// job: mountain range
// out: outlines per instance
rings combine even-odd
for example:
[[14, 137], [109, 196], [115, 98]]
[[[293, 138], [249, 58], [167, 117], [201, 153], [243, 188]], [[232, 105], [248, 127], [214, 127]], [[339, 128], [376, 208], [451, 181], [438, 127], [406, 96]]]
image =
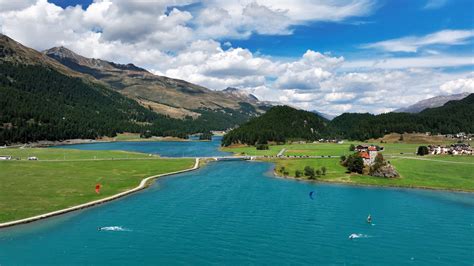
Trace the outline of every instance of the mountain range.
[[433, 108], [442, 106], [448, 102], [454, 100], [460, 100], [468, 96], [471, 93], [466, 92], [462, 93], [449, 95], [442, 95], [422, 100], [410, 106], [397, 109], [393, 112], [417, 113], [429, 108]]
[[43, 54], [57, 61], [71, 69], [86, 75], [89, 75], [105, 84], [124, 95], [135, 100], [142, 105], [158, 113], [164, 114], [174, 118], [182, 119], [187, 116], [197, 118], [202, 114], [201, 110], [206, 110], [219, 111], [225, 109], [239, 110], [241, 107], [240, 102], [248, 103], [256, 108], [256, 114], [263, 112], [259, 108], [260, 104], [257, 98], [253, 97], [244, 97], [244, 94], [235, 88], [228, 88], [222, 91], [214, 91], [198, 85], [190, 83], [186, 81], [155, 75], [142, 68], [136, 66], [132, 64], [123, 65], [99, 59], [95, 59], [83, 57], [64, 47], [55, 47], [42, 52]]
[[2, 108], [0, 112], [0, 143], [26, 142], [41, 140], [59, 140], [67, 138], [93, 138], [103, 136], [112, 136], [121, 132], [148, 132], [155, 135], [167, 135], [184, 137], [188, 134], [216, 130], [224, 130], [242, 123], [266, 110], [266, 105], [253, 97], [245, 97], [233, 90], [215, 91], [184, 81], [155, 75], [142, 68], [129, 64], [124, 65], [99, 59], [86, 58], [63, 47], [59, 47], [40, 52], [27, 47], [4, 35], [0, 35], [0, 99]]
[[[29, 48], [0, 33], [0, 121], [0, 145], [41, 140], [60, 140], [76, 138], [93, 138], [115, 135], [122, 132], [134, 132], [146, 135], [185, 137], [189, 134], [240, 127], [226, 138], [228, 144], [238, 142], [244, 138], [247, 144], [253, 141], [279, 140], [299, 137], [313, 139], [321, 137], [360, 139], [376, 138], [388, 133], [419, 132], [429, 131], [435, 133], [473, 132], [473, 94], [436, 97], [420, 103], [424, 110], [419, 113], [356, 114], [346, 113], [333, 118], [317, 111], [309, 112], [289, 107], [282, 107], [277, 103], [260, 101], [257, 97], [242, 90], [230, 87], [218, 92], [181, 80], [157, 75], [132, 64], [120, 64], [103, 60], [84, 57], [64, 47], [55, 47], [42, 52]], [[424, 108], [439, 105], [443, 106], [425, 109]], [[464, 99], [447, 101], [465, 97]]]

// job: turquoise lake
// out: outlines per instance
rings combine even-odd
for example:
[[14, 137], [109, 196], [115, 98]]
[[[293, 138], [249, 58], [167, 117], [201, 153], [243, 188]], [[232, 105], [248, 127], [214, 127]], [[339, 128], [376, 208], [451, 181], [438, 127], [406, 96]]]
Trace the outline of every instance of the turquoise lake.
[[[273, 166], [268, 163], [236, 161], [210, 163], [197, 171], [161, 178], [147, 190], [107, 204], [26, 225], [0, 230], [0, 265], [50, 264], [73, 265], [84, 264], [107, 265], [204, 265], [214, 264], [239, 265], [243, 264], [308, 265], [474, 265], [474, 194], [408, 189], [374, 188], [313, 183], [275, 178], [271, 174]], [[365, 220], [369, 212], [373, 218], [373, 225], [367, 224]], [[314, 201], [309, 198], [310, 191], [315, 191]], [[358, 238], [348, 239], [350, 234], [357, 234]], [[107, 227], [100, 232], [98, 227]]]
[[79, 149], [84, 150], [120, 150], [157, 154], [164, 157], [182, 157], [187, 156], [196, 157], [219, 156], [225, 156], [231, 153], [219, 151], [221, 137], [215, 136], [212, 141], [162, 141], [152, 142], [148, 141], [140, 142], [131, 141], [127, 142], [108, 142], [100, 143], [82, 144], [55, 146], [55, 148]]

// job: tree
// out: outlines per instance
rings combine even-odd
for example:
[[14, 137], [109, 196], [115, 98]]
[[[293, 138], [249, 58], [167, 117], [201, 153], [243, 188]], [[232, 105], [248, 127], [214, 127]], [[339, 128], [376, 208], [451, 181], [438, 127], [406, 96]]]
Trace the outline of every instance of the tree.
[[304, 171], [304, 175], [309, 177], [309, 179], [314, 179], [315, 175], [315, 171], [313, 167], [307, 166], [305, 166]]
[[384, 164], [384, 158], [382, 154], [383, 153], [378, 153], [374, 160], [374, 164], [376, 164], [377, 166], [377, 164], [381, 165]]
[[283, 174], [286, 178], [289, 174], [289, 172], [288, 171], [284, 171]]
[[322, 168], [321, 166], [321, 171], [322, 175], [326, 175], [327, 170], [325, 166], [323, 166]]
[[386, 165], [386, 163], [384, 159], [382, 154], [380, 153], [379, 152], [375, 158], [373, 165], [370, 167], [369, 172], [371, 175], [376, 171], [380, 169], [382, 167]]
[[321, 171], [322, 170], [319, 169], [315, 170], [315, 175], [319, 177], [320, 175], [321, 177]]
[[417, 155], [422, 156], [429, 154], [429, 151], [427, 146], [419, 146], [417, 151]]
[[281, 172], [279, 173], [283, 173], [285, 171], [285, 167], [283, 166], [281, 166], [279, 171]]
[[399, 141], [403, 141], [404, 139], [404, 135], [402, 134], [400, 134]]
[[349, 148], [349, 151], [354, 151], [355, 149], [355, 145], [353, 144], [351, 144]]
[[269, 150], [269, 145], [267, 144], [256, 144], [256, 149], [259, 150]]
[[212, 140], [213, 134], [209, 131], [201, 134], [200, 133], [199, 140]]
[[302, 172], [300, 170], [296, 170], [295, 172], [295, 176], [296, 178], [300, 178], [302, 176]]
[[340, 156], [340, 162], [344, 165], [346, 161], [347, 157], [345, 155], [341, 155], [343, 156]]
[[346, 161], [347, 168], [349, 172], [355, 172], [361, 174], [363, 173], [364, 165], [363, 160], [358, 154], [354, 154], [349, 156]]

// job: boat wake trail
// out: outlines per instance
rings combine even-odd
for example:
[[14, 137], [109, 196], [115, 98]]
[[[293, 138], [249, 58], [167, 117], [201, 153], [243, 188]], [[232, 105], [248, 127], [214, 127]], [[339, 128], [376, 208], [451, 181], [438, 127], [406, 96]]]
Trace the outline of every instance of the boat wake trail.
[[124, 231], [129, 232], [132, 231], [126, 228], [124, 228], [120, 226], [107, 226], [105, 227], [99, 227], [98, 230], [101, 231]]
[[349, 239], [365, 238], [370, 238], [371, 236], [363, 234], [358, 234], [354, 233], [350, 235], [349, 234]]

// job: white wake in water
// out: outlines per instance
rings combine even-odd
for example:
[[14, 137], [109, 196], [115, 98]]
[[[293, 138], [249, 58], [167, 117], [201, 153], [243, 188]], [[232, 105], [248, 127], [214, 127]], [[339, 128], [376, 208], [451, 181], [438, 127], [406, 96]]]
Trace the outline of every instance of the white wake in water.
[[129, 231], [127, 232], [132, 231], [126, 228], [124, 228], [120, 226], [107, 226], [105, 227], [101, 227], [97, 229], [100, 231]]
[[350, 235], [349, 238], [350, 239], [364, 238], [368, 238], [371, 237], [371, 236], [363, 234], [358, 234], [354, 233]]

